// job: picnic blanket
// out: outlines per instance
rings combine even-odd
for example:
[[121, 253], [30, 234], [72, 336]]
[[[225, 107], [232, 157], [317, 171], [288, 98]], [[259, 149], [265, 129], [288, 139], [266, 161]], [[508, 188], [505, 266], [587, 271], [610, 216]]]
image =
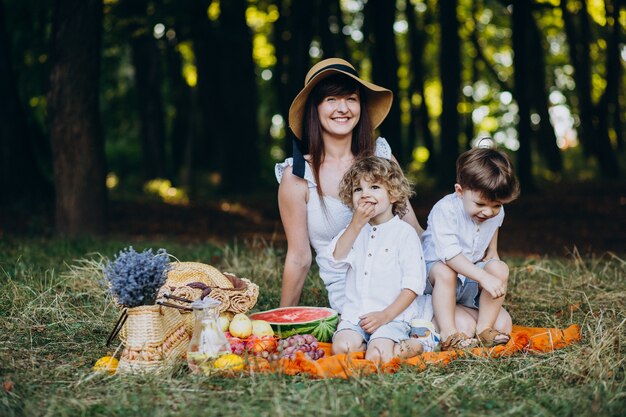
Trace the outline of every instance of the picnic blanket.
[[511, 355], [518, 352], [537, 353], [544, 353], [563, 348], [581, 340], [580, 326], [572, 325], [565, 329], [512, 326], [511, 339], [507, 344], [491, 348], [477, 348], [460, 351], [427, 352], [406, 360], [395, 358], [381, 366], [371, 361], [364, 359], [364, 352], [359, 352], [348, 354], [332, 355], [332, 344], [328, 343], [319, 344], [325, 351], [325, 357], [315, 361], [308, 359], [302, 352], [298, 352], [293, 360], [282, 359], [276, 363], [272, 363], [262, 360], [253, 361], [249, 367], [250, 372], [281, 372], [288, 375], [307, 374], [316, 378], [341, 378], [346, 379], [353, 376], [364, 376], [375, 372], [394, 373], [403, 365], [415, 367], [421, 371], [431, 364], [445, 365], [458, 358], [470, 356], [498, 357]]

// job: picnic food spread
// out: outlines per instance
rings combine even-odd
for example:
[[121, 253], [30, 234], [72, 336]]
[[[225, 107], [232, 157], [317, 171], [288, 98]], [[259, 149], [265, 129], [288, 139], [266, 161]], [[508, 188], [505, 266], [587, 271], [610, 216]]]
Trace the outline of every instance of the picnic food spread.
[[[281, 372], [289, 375], [303, 373], [316, 377], [333, 377], [346, 378], [356, 373], [360, 375], [378, 371], [393, 372], [402, 364], [424, 368], [427, 363], [445, 363], [467, 354], [483, 356], [503, 356], [519, 351], [533, 351], [546, 352], [563, 347], [580, 340], [580, 327], [572, 326], [562, 331], [558, 329], [527, 328], [515, 326], [508, 344], [489, 349], [484, 347], [460, 351], [428, 352], [406, 360], [396, 358], [385, 364], [377, 364], [364, 359], [364, 352], [357, 352], [346, 355], [332, 355], [331, 341], [339, 320], [337, 312], [329, 308], [308, 306], [286, 307], [247, 314], [256, 303], [259, 288], [248, 279], [221, 272], [212, 266], [195, 262], [175, 262], [167, 265], [159, 259], [157, 274], [154, 270], [155, 257], [167, 255], [163, 249], [153, 255], [151, 250], [138, 254], [131, 248], [123, 250], [117, 258], [106, 265], [105, 275], [110, 285], [110, 290], [122, 309], [117, 323], [109, 338], [107, 346], [118, 333], [124, 346], [119, 362], [112, 354], [99, 359], [94, 366], [94, 371], [112, 373], [162, 372], [185, 359], [192, 373], [208, 375], [221, 374], [228, 375], [238, 372]], [[139, 277], [144, 284], [138, 291], [130, 291], [124, 277], [127, 271], [133, 272], [142, 269], [151, 271], [152, 275]], [[166, 274], [167, 278], [163, 279], [159, 274]]]

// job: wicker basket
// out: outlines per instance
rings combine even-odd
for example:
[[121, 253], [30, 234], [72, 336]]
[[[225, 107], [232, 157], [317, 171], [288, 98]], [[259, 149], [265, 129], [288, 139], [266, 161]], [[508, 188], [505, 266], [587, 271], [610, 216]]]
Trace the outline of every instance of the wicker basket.
[[189, 344], [190, 334], [186, 328], [184, 319], [177, 309], [155, 305], [130, 308], [126, 309], [127, 318], [120, 332], [120, 338], [125, 346], [118, 367], [118, 372], [125, 373], [158, 372], [166, 370], [185, 354]]
[[[195, 262], [178, 262], [172, 264], [166, 282], [158, 292], [157, 301], [164, 301], [184, 307], [189, 307], [188, 303], [171, 298], [167, 298], [168, 295], [193, 301], [208, 295], [221, 303], [219, 312], [245, 313], [255, 306], [259, 292], [259, 287], [246, 278], [239, 278], [233, 274], [221, 272], [211, 265]], [[181, 310], [180, 314], [186, 316], [185, 324], [190, 334], [193, 329], [193, 315]]]

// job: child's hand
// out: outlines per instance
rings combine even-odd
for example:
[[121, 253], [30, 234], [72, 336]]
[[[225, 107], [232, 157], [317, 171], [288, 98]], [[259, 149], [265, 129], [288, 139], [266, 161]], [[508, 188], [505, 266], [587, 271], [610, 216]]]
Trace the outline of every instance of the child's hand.
[[480, 283], [483, 289], [487, 291], [494, 298], [498, 298], [506, 295], [507, 287], [506, 283], [500, 280], [494, 276], [490, 274], [486, 274], [486, 275]]
[[371, 202], [360, 200], [358, 206], [355, 207], [353, 215], [352, 222], [353, 223], [360, 228], [364, 226], [374, 216], [375, 212], [375, 204]]
[[386, 315], [383, 311], [374, 311], [366, 314], [359, 317], [360, 321], [359, 323], [360, 327], [368, 333], [371, 334], [373, 333], [381, 326], [388, 323], [389, 321]]

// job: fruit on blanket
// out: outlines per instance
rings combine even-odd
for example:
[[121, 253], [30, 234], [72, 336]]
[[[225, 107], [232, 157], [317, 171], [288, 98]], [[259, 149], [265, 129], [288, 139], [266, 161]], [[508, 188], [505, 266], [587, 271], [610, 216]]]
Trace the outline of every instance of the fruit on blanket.
[[270, 355], [270, 359], [275, 360], [282, 358], [294, 359], [297, 351], [303, 352], [305, 356], [311, 359], [316, 360], [324, 357], [325, 351], [319, 347], [318, 341], [314, 336], [309, 334], [301, 335], [298, 334], [279, 341], [276, 353]]
[[264, 320], [268, 322], [274, 330], [275, 334], [282, 338], [286, 338], [296, 334], [312, 334], [319, 342], [331, 342], [333, 333], [336, 329], [338, 321], [338, 316], [337, 312], [329, 308], [321, 307], [311, 307], [299, 306], [297, 307], [285, 307], [252, 314], [249, 316], [253, 320]]
[[260, 356], [264, 358], [269, 358], [270, 354], [276, 351], [277, 345], [277, 340], [272, 336], [264, 336], [260, 337], [254, 336], [250, 336], [245, 344], [245, 348], [247, 352], [251, 354], [256, 356]]
[[223, 332], [225, 332], [229, 330], [230, 323], [233, 317], [233, 313], [226, 312], [220, 314], [218, 320], [218, 324], [220, 328]]
[[234, 316], [230, 323], [229, 328], [229, 332], [235, 337], [241, 338], [245, 338], [249, 337], [252, 333], [252, 324], [250, 319], [243, 313], [239, 313]]
[[252, 334], [257, 337], [270, 336], [274, 336], [274, 332], [271, 326], [267, 321], [263, 320], [252, 320]]
[[242, 370], [244, 367], [244, 361], [242, 357], [232, 353], [230, 354], [226, 354], [219, 357], [213, 364], [214, 368], [222, 370], [226, 370], [235, 371]]
[[108, 356], [104, 356], [97, 360], [93, 368], [94, 372], [107, 372], [110, 374], [115, 374], [119, 363], [118, 359], [114, 357]]
[[246, 343], [244, 340], [234, 337], [230, 336], [232, 337], [226, 337], [229, 342], [231, 350], [231, 352], [235, 354], [240, 355], [244, 354], [244, 353], [246, 349]]

